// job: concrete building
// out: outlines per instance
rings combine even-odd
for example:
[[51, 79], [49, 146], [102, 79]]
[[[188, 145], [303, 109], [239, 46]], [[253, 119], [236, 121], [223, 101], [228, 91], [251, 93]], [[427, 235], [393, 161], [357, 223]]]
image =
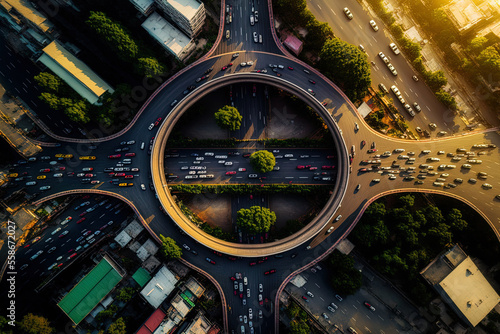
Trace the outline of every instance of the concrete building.
[[17, 31], [25, 30], [30, 35], [41, 44], [47, 44], [50, 39], [46, 39], [54, 34], [54, 25], [48, 20], [46, 16], [37, 10], [34, 6], [32, 2], [25, 0], [0, 0], [0, 9], [9, 15], [8, 21], [12, 28], [13, 28]]
[[195, 46], [191, 39], [178, 29], [173, 26], [165, 19], [156, 12], [152, 14], [143, 22], [142, 27], [155, 39], [171, 54], [182, 61], [194, 50]]
[[500, 297], [485, 278], [469, 256], [467, 256], [459, 246], [455, 245], [454, 247], [435, 259], [425, 268], [421, 271], [421, 275], [431, 284], [441, 297], [458, 316], [469, 326], [474, 327], [500, 302]]
[[83, 62], [74, 56], [61, 45], [58, 42], [54, 41], [43, 49], [43, 54], [39, 57], [38, 61], [42, 63], [64, 81], [73, 89], [84, 98], [93, 104], [97, 104], [100, 97], [106, 92], [113, 93], [113, 88], [102, 79]]
[[160, 306], [163, 301], [167, 298], [169, 294], [173, 291], [178, 280], [170, 270], [168, 270], [166, 266], [163, 266], [158, 272], [146, 285], [141, 291], [140, 293], [143, 298], [156, 309]]
[[196, 0], [155, 0], [158, 6], [167, 16], [171, 20], [188, 36], [191, 38], [195, 37], [200, 31], [204, 23], [206, 15], [205, 11], [204, 4]]
[[154, 3], [155, 4], [154, 0], [130, 0], [131, 2], [138, 11], [145, 16], [148, 16], [154, 11], [155, 7]]

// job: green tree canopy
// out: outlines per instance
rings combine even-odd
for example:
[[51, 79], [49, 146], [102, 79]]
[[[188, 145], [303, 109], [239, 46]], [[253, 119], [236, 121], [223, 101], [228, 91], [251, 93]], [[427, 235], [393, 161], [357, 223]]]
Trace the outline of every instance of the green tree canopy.
[[350, 295], [355, 293], [361, 287], [362, 281], [362, 276], [360, 272], [354, 267], [354, 260], [350, 256], [342, 254], [336, 249], [329, 257], [328, 262], [329, 260], [331, 271], [335, 273], [331, 278], [331, 282], [333, 287], [338, 293], [346, 295]]
[[456, 208], [452, 208], [450, 212], [447, 214], [446, 219], [447, 223], [451, 226], [451, 228], [458, 231], [462, 231], [463, 229], [467, 227], [467, 222], [463, 219], [462, 218], [462, 214], [460, 210]]
[[441, 89], [441, 87], [445, 86], [447, 83], [447, 79], [443, 71], [439, 70], [437, 71], [431, 72], [427, 72], [427, 74], [426, 81], [430, 89], [435, 92]]
[[251, 154], [250, 159], [250, 163], [255, 171], [262, 173], [272, 171], [276, 163], [276, 161], [274, 155], [270, 152], [266, 150], [261, 150], [255, 152]]
[[137, 71], [140, 75], [144, 75], [148, 77], [152, 77], [161, 73], [165, 72], [165, 70], [164, 66], [160, 64], [156, 58], [153, 58], [150, 57], [146, 58], [141, 58], [137, 59], [136, 67]]
[[133, 288], [129, 287], [124, 287], [126, 288], [121, 289], [118, 294], [117, 293], [116, 299], [120, 301], [127, 302], [130, 300], [135, 292], [135, 291]]
[[46, 72], [42, 72], [40, 73], [34, 77], [34, 79], [40, 87], [45, 89], [49, 91], [55, 92], [57, 93], [63, 84], [62, 80], [58, 77], [50, 73]]
[[19, 328], [22, 333], [31, 334], [50, 334], [54, 332], [54, 328], [50, 327], [50, 323], [46, 318], [32, 314], [33, 313], [27, 313], [23, 318], [18, 324]]
[[309, 334], [311, 331], [307, 323], [301, 320], [292, 320], [290, 323], [290, 333], [293, 334]]
[[44, 102], [48, 104], [51, 109], [58, 110], [61, 108], [60, 105], [60, 100], [56, 95], [46, 92], [44, 92], [40, 94], [39, 99]]
[[125, 334], [127, 333], [126, 326], [124, 319], [121, 317], [115, 321], [115, 322], [110, 325], [107, 331], [108, 334]]
[[63, 108], [66, 115], [72, 120], [76, 122], [85, 123], [83, 124], [90, 122], [90, 117], [88, 113], [88, 106], [84, 100], [73, 100], [64, 98], [60, 98], [60, 103]]
[[483, 36], [479, 36], [474, 38], [469, 42], [468, 49], [468, 50], [476, 54], [480, 53], [481, 52], [488, 41], [489, 40], [485, 37]]
[[107, 17], [105, 13], [91, 11], [88, 19], [86, 22], [90, 27], [93, 30], [117, 53], [118, 57], [128, 61], [131, 61], [137, 57], [138, 51], [138, 47], [133, 39], [127, 34], [125, 30], [120, 24], [113, 21]]
[[172, 238], [168, 237], [164, 237], [164, 236], [160, 234], [160, 238], [162, 242], [161, 249], [160, 248], [161, 253], [164, 257], [167, 260], [180, 258], [182, 255], [182, 250]]
[[248, 233], [252, 234], [259, 233], [268, 232], [272, 225], [274, 225], [276, 221], [276, 216], [274, 212], [267, 208], [258, 206], [253, 206], [248, 209], [242, 208], [237, 213], [237, 225]]
[[324, 22], [320, 22], [315, 19], [309, 22], [306, 27], [308, 31], [307, 37], [306, 41], [309, 46], [314, 50], [320, 51], [326, 41], [334, 37], [334, 34], [328, 23]]
[[490, 74], [493, 80], [500, 80], [500, 55], [493, 45], [483, 50], [478, 56], [476, 60], [479, 65], [479, 69], [482, 75], [489, 79]]
[[436, 98], [444, 105], [450, 109], [453, 110], [457, 110], [457, 104], [455, 98], [448, 93], [441, 89], [435, 93]]
[[226, 105], [219, 109], [219, 111], [214, 114], [216, 122], [219, 127], [233, 131], [238, 130], [241, 126], [242, 121], [242, 117], [238, 110], [234, 107]]
[[365, 96], [371, 84], [370, 71], [370, 67], [368, 63], [366, 54], [362, 52], [355, 46], [337, 38], [333, 38], [326, 41], [320, 53], [320, 59], [319, 66], [322, 72], [340, 86], [348, 97], [353, 101], [360, 99]]

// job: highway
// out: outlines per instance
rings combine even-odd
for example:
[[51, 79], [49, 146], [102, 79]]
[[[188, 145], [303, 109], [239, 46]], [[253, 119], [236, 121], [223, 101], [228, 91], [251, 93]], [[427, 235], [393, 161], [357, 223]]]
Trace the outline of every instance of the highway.
[[[274, 43], [267, 25], [267, 7], [263, 3], [258, 5], [259, 21], [253, 28], [243, 19], [250, 16], [251, 4], [240, 7], [233, 4], [233, 11], [241, 11], [240, 19], [233, 19], [235, 33], [229, 43], [223, 42], [217, 46], [215, 53], [196, 65], [187, 68], [179, 75], [166, 82], [142, 108], [140, 117], [123, 132], [113, 137], [95, 140], [96, 149], [89, 141], [68, 142], [57, 148], [45, 148], [36, 161], [12, 167], [20, 175], [26, 171], [33, 181], [40, 174], [39, 169], [65, 167], [63, 178], [52, 177], [57, 172], [51, 169], [45, 180], [37, 180], [36, 186], [24, 186], [29, 194], [39, 193], [37, 201], [74, 190], [89, 191], [125, 198], [139, 216], [139, 220], [156, 234], [169, 235], [181, 245], [185, 243], [199, 253], [184, 252], [183, 259], [213, 276], [224, 292], [228, 308], [228, 329], [240, 330], [239, 314], [247, 314], [250, 306], [256, 315], [259, 309], [263, 311], [263, 318], [254, 321], [258, 333], [275, 333], [276, 315], [275, 311], [278, 288], [293, 273], [305, 269], [316, 259], [327, 254], [339, 240], [346, 237], [355, 225], [368, 203], [379, 196], [395, 191], [423, 191], [452, 196], [472, 205], [491, 225], [497, 236], [500, 228], [500, 202], [494, 197], [500, 193], [498, 148], [500, 141], [498, 129], [464, 135], [457, 133], [453, 136], [426, 141], [403, 141], [385, 137], [371, 130], [359, 116], [355, 108], [335, 86], [320, 74], [297, 60], [286, 57]], [[232, 244], [211, 240], [205, 235], [184, 224], [176, 208], [170, 205], [168, 187], [164, 181], [165, 146], [170, 130], [187, 108], [204, 95], [226, 85], [243, 82], [256, 83], [261, 86], [274, 85], [295, 93], [315, 108], [331, 126], [336, 146], [334, 150], [338, 156], [338, 172], [334, 183], [337, 188], [327, 207], [330, 211], [307, 227], [307, 232], [279, 244], [271, 243], [267, 245]], [[464, 148], [468, 151], [484, 151], [481, 164], [474, 164], [470, 171], [460, 168], [466, 159], [453, 163], [457, 168], [444, 170], [448, 175], [444, 184], [453, 183], [455, 178], [461, 177], [464, 181], [455, 188], [444, 189], [433, 185], [438, 175], [425, 177], [423, 185], [416, 185], [413, 181], [405, 181], [404, 176], [419, 175], [419, 165], [427, 162], [427, 157], [439, 157], [441, 161], [429, 163], [437, 173], [439, 164], [452, 164], [446, 153], [457, 153], [456, 148]], [[393, 151], [399, 148], [415, 152], [415, 164], [408, 165], [400, 159], [399, 166], [416, 167], [415, 173], [408, 175], [404, 172], [394, 173], [396, 180], [389, 180], [387, 175], [374, 172], [358, 173], [358, 168], [367, 168], [360, 161], [376, 159], [373, 155], [389, 151], [392, 157], [380, 158], [382, 167], [389, 167], [398, 155]], [[140, 169], [128, 183], [134, 183], [129, 187], [120, 187], [111, 183], [104, 168], [127, 167]], [[242, 298], [234, 295], [234, 283], [229, 279], [237, 271], [247, 275], [251, 294], [246, 305], [242, 305]], [[129, 152], [137, 153], [129, 165], [117, 166], [125, 157], [107, 159], [109, 155], [118, 154], [115, 149], [130, 145]], [[98, 184], [81, 183], [81, 177], [67, 175], [68, 171], [78, 173], [91, 166], [97, 175], [88, 178], [103, 181]], [[250, 67], [232, 66], [224, 72], [219, 70], [232, 61], [232, 54], [239, 52], [238, 62], [251, 60], [255, 63]], [[264, 283], [264, 295], [269, 301], [261, 306], [256, 298], [259, 283]], [[263, 45], [246, 38], [256, 29], [263, 34]], [[472, 184], [467, 181], [481, 171], [489, 173], [486, 180]], [[58, 153], [74, 154], [73, 158], [50, 164]], [[356, 153], [352, 162], [352, 174], [348, 170], [348, 153], [354, 144]], [[279, 77], [269, 69], [269, 64], [284, 65]], [[496, 148], [474, 150], [472, 144], [496, 144]], [[334, 224], [335, 228], [328, 238], [325, 232], [340, 213], [343, 218]], [[249, 267], [252, 255], [256, 260], [268, 257], [264, 263]], [[76, 158], [88, 155], [97, 156], [95, 161], [81, 161]], [[181, 233], [178, 226], [183, 226], [199, 240], [195, 241], [192, 236]], [[197, 88], [185, 97], [182, 92], [192, 84]], [[149, 186], [152, 181], [162, 202], [158, 201]], [[207, 79], [196, 82], [209, 68], [213, 68]], [[367, 153], [372, 142], [376, 143], [377, 153]], [[216, 249], [228, 255], [218, 257], [211, 249]], [[481, 188], [484, 183], [492, 184], [493, 189], [488, 190]], [[148, 129], [161, 116], [161, 125]], [[16, 190], [31, 180], [18, 181]], [[43, 192], [38, 188], [50, 184], [50, 189]], [[269, 73], [257, 73], [253, 71], [267, 68]], [[119, 142], [135, 140], [135, 144], [127, 145]], [[160, 210], [161, 205], [169, 212], [169, 217]], [[215, 261], [216, 265], [206, 262], [206, 256]], [[307, 88], [315, 90], [315, 97], [308, 93]], [[238, 24], [242, 24], [240, 34], [236, 34]], [[353, 130], [356, 122], [361, 128], [357, 131]], [[420, 152], [427, 149], [432, 152], [424, 155]], [[41, 160], [41, 156], [50, 156], [49, 160]], [[371, 181], [379, 177], [380, 182], [375, 184]], [[308, 79], [313, 79], [316, 83], [313, 87]], [[274, 268], [276, 273], [264, 274]], [[259, 89], [260, 99], [265, 89]], [[365, 147], [359, 148], [362, 141], [366, 142]], [[152, 154], [148, 155], [151, 140]], [[232, 260], [233, 256], [247, 257]], [[141, 189], [140, 184], [145, 184], [146, 190]], [[307, 245], [314, 247], [307, 252]], [[145, 149], [139, 149], [144, 141]], [[443, 149], [445, 154], [437, 155]], [[306, 74], [304, 68], [312, 73]], [[292, 262], [291, 255], [296, 254]]]

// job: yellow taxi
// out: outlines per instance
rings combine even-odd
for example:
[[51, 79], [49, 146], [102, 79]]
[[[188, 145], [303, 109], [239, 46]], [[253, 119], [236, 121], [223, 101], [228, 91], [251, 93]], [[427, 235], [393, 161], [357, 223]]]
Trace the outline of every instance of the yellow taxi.
[[46, 175], [40, 175], [36, 177], [38, 178], [36, 179], [46, 179]]
[[73, 154], [66, 154], [65, 153], [64, 158], [68, 158], [68, 159], [73, 157]]
[[119, 185], [120, 187], [124, 187], [127, 186], [127, 183], [120, 183]]
[[12, 174], [8, 174], [8, 178], [9, 177], [13, 178], [18, 177], [18, 173], [10, 173]]
[[80, 155], [79, 160], [94, 160], [97, 158], [94, 156], [81, 156]]

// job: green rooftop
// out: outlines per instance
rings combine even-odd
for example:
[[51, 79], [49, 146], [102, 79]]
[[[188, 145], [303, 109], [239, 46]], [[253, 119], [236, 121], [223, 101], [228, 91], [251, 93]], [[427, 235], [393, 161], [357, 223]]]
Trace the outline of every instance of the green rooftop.
[[132, 278], [139, 284], [141, 288], [145, 286], [147, 282], [151, 279], [151, 275], [143, 268], [140, 268], [133, 274]]
[[109, 262], [105, 258], [76, 285], [58, 304], [58, 305], [68, 316], [75, 324], [80, 323], [87, 315], [117, 284], [122, 278], [119, 273], [115, 270]]

